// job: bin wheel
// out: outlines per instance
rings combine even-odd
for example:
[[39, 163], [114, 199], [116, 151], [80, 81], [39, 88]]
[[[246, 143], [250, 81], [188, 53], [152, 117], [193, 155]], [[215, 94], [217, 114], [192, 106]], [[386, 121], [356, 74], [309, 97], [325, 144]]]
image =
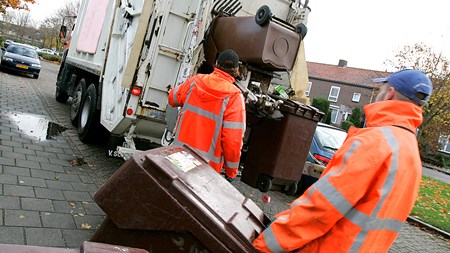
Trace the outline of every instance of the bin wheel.
[[301, 36], [302, 41], [305, 37], [307, 33], [307, 28], [305, 24], [301, 23], [299, 23], [296, 27], [296, 32], [300, 34]]
[[266, 24], [270, 19], [271, 21], [271, 16], [272, 16], [270, 8], [266, 5], [262, 5], [258, 10], [255, 16], [255, 20], [258, 25], [262, 26]]
[[256, 183], [258, 189], [262, 192], [267, 192], [271, 189], [272, 185], [272, 179], [268, 176], [263, 174], [259, 176]]
[[286, 186], [285, 193], [286, 195], [290, 196], [294, 196], [296, 193], [298, 189], [298, 183], [297, 181], [293, 183]]

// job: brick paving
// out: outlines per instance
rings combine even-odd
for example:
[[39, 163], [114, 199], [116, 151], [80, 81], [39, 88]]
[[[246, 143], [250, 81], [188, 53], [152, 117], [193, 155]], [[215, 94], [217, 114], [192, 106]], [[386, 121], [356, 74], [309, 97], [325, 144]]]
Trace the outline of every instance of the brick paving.
[[[71, 125], [68, 114], [69, 103], [63, 104], [56, 102], [54, 98], [54, 84], [59, 66], [44, 62], [39, 80], [0, 72], [0, 243], [74, 248], [90, 238], [105, 216], [103, 212], [93, 200], [94, 193], [114, 172], [124, 162], [117, 159], [107, 158], [105, 148], [101, 146], [83, 144], [78, 138], [76, 129]], [[449, 241], [423, 231], [406, 223], [390, 251], [391, 252], [450, 252]], [[269, 193], [272, 199], [270, 203], [261, 202], [262, 193], [236, 180], [233, 185], [245, 195], [253, 200], [270, 217], [287, 208], [294, 198], [275, 191]], [[35, 138], [33, 134], [24, 130], [17, 118], [21, 115], [29, 115], [40, 118], [43, 123], [54, 122], [67, 128], [62, 134], [49, 138]], [[41, 128], [40, 123], [34, 129]]]

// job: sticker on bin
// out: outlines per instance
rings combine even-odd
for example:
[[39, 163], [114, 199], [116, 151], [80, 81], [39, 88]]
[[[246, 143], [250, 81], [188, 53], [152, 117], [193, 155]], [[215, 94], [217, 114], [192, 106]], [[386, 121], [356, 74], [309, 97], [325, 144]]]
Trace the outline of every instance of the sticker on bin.
[[168, 160], [178, 168], [186, 172], [201, 165], [201, 162], [199, 161], [194, 157], [190, 154], [184, 151], [174, 153], [170, 155], [165, 157]]

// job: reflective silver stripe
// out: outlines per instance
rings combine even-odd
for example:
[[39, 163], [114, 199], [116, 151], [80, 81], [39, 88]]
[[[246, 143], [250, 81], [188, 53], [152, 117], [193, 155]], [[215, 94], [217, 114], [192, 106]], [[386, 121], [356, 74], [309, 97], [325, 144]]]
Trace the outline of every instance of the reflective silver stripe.
[[193, 112], [210, 119], [213, 120], [217, 120], [219, 116], [211, 112], [201, 108], [193, 106], [187, 103], [183, 106], [183, 108], [185, 111], [189, 111]]
[[245, 130], [246, 124], [243, 122], [237, 122], [225, 121], [223, 122], [223, 126], [224, 128], [233, 129], [241, 129]]
[[264, 237], [265, 243], [268, 248], [271, 252], [276, 253], [280, 252], [280, 253], [284, 252], [288, 252], [281, 247], [274, 234], [270, 226], [268, 228], [264, 230], [263, 235], [264, 233]]
[[238, 168], [239, 166], [239, 162], [229, 162], [225, 160], [224, 162], [225, 166], [227, 166], [229, 168]]
[[[340, 173], [346, 164], [348, 159], [361, 144], [360, 141], [355, 141], [349, 149], [344, 155], [343, 163], [339, 169], [335, 171], [327, 173], [326, 175], [319, 179], [316, 183], [312, 185], [311, 189], [308, 192], [308, 198], [294, 201], [291, 205], [291, 209], [297, 205], [304, 203], [309, 202], [310, 198], [314, 191], [318, 191], [324, 194], [324, 192], [329, 192], [336, 189], [328, 182], [328, 178], [336, 174]], [[348, 200], [344, 197], [336, 190], [337, 197], [346, 199], [342, 205], [344, 207], [337, 208], [343, 216], [346, 212], [342, 212], [344, 208], [348, 208]], [[324, 195], [329, 201], [333, 204], [332, 198], [328, 198]], [[336, 204], [341, 206], [341, 203]], [[327, 188], [332, 187], [332, 189]]]
[[358, 252], [365, 240], [369, 231], [372, 230], [379, 229], [377, 230], [386, 229], [392, 230], [395, 232], [399, 232], [402, 222], [398, 220], [392, 219], [382, 219], [376, 217], [384, 204], [394, 185], [398, 169], [398, 162], [399, 144], [396, 139], [391, 129], [387, 127], [379, 128], [388, 144], [393, 152], [392, 157], [391, 163], [388, 169], [388, 175], [383, 185], [381, 192], [381, 196], [380, 200], [377, 204], [370, 217], [362, 217], [361, 215], [353, 216], [348, 219], [354, 222], [354, 217], [356, 217], [356, 221], [361, 223], [362, 230], [357, 235], [349, 252]]
[[[180, 105], [177, 99], [177, 94], [178, 90], [181, 85], [180, 85], [176, 87], [175, 87], [173, 91], [173, 99], [175, 106], [180, 106]], [[194, 82], [195, 84], [195, 81], [191, 84], [191, 88]]]
[[289, 217], [286, 215], [282, 215], [284, 216], [278, 216], [280, 217], [276, 218], [276, 220], [285, 221], [289, 220]]

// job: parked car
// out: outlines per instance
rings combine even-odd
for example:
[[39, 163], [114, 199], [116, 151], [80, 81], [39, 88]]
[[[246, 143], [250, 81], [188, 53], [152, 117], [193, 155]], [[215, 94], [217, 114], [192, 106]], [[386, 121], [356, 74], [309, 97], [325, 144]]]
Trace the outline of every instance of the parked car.
[[41, 52], [49, 54], [57, 55], [59, 54], [55, 51], [50, 49], [44, 48], [42, 50], [41, 48], [39, 52]]
[[4, 48], [7, 48], [11, 43], [15, 43], [11, 40], [6, 40], [6, 42], [5, 40], [3, 44]]
[[[307, 161], [311, 163], [326, 166], [330, 161], [335, 152], [341, 147], [347, 136], [347, 133], [343, 130], [339, 128], [319, 122], [316, 128], [310, 148], [308, 156]], [[317, 178], [312, 176], [307, 175], [303, 175], [298, 183], [298, 187], [297, 194], [301, 194], [310, 186], [317, 181]]]
[[329, 162], [334, 154], [342, 145], [348, 134], [343, 130], [339, 128], [319, 122], [316, 129], [310, 148], [310, 152], [308, 156], [307, 161], [317, 164], [320, 164], [326, 166]]
[[9, 70], [15, 72], [28, 74], [32, 74], [34, 78], [38, 78], [41, 69], [41, 65], [38, 54], [32, 46], [24, 44], [16, 43], [12, 43], [2, 52], [1, 63], [0, 68], [3, 70]]

